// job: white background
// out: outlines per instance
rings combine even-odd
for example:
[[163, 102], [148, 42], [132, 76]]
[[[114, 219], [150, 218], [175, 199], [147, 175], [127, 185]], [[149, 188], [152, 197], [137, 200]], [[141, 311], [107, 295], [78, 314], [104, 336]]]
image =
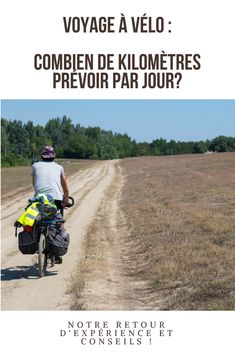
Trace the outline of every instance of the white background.
[[[191, 1], [184, 0], [138, 1], [77, 1], [73, 0], [61, 1], [50, 1], [42, 0], [37, 2], [28, 0], [15, 1], [5, 1], [1, 13], [1, 98], [33, 98], [92, 99], [106, 98], [121, 99], [157, 99], [162, 98], [185, 99], [190, 98], [211, 99], [229, 99], [234, 98], [235, 92], [234, 84], [235, 80], [235, 53], [234, 36], [235, 32], [234, 9], [234, 1], [203, 0]], [[184, 71], [179, 89], [110, 89], [106, 90], [86, 89], [52, 89], [52, 73], [48, 71], [36, 71], [33, 66], [33, 61], [35, 53], [154, 53], [158, 53], [162, 51], [169, 53], [199, 53], [201, 57], [201, 69], [197, 71]], [[65, 33], [62, 20], [63, 16], [83, 17], [90, 16], [114, 16], [118, 25], [122, 12], [127, 18], [145, 15], [153, 17], [164, 16], [167, 30], [167, 23], [171, 20], [171, 33], [132, 33], [131, 28], [127, 33]]]
[[[41, 353], [41, 351], [62, 353], [69, 352], [100, 353], [98, 352], [119, 353], [127, 352], [134, 353], [144, 353], [148, 352], [171, 353], [175, 352], [184, 353], [212, 352], [217, 353], [223, 352], [230, 353], [234, 352], [234, 337], [233, 312], [173, 312], [151, 311], [139, 312], [135, 311], [129, 312], [104, 312], [106, 311], [86, 312], [76, 311], [70, 312], [19, 312], [1, 312], [1, 344], [4, 351], [26, 353]], [[143, 338], [143, 343], [140, 345], [93, 345], [87, 344], [83, 346], [80, 342], [80, 338], [85, 338], [70, 336], [60, 337], [60, 330], [67, 330], [69, 321], [77, 323], [82, 321], [85, 325], [86, 321], [98, 322], [108, 321], [109, 327], [113, 327], [117, 321], [121, 321], [124, 326], [125, 321], [152, 322], [157, 322], [164, 321], [166, 329], [173, 330], [171, 338], [167, 336], [159, 337], [159, 330], [152, 330], [151, 341], [151, 346], [147, 339]]]
[[[55, 1], [43, 0], [37, 1], [4, 1], [1, 7], [1, 99], [100, 99], [158, 99], [162, 98], [179, 99], [235, 99], [235, 71], [234, 18], [233, 1], [224, 0], [220, 1], [201, 0], [193, 1], [180, 0], [142, 1], [75, 1]], [[158, 352], [232, 352], [233, 346], [232, 324], [234, 317], [233, 312], [77, 312], [10, 312], [1, 312], [1, 347], [6, 351], [29, 352], [54, 351], [58, 353], [63, 352], [143, 352], [149, 351]], [[124, 53], [157, 53], [163, 50], [167, 53], [201, 53], [201, 71], [184, 72], [181, 88], [177, 90], [117, 90], [53, 90], [51, 84], [51, 74], [47, 72], [36, 72], [33, 67], [33, 58], [35, 53], [75, 53], [79, 52]], [[152, 345], [130, 346], [81, 346], [75, 337], [59, 337], [59, 330], [64, 328], [68, 320], [82, 321], [91, 320], [115, 320], [128, 320], [147, 321], [151, 320], [166, 321], [174, 331], [172, 338], [153, 337]], [[119, 19], [121, 12], [126, 16], [140, 16], [145, 13], [149, 16], [161, 16], [172, 22], [172, 33], [158, 34], [64, 34], [62, 16], [114, 16]]]

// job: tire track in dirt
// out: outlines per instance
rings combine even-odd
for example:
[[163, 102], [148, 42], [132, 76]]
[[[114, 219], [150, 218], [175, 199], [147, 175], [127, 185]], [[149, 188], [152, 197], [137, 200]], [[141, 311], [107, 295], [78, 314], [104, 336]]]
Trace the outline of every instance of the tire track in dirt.
[[139, 291], [146, 287], [145, 281], [134, 281], [128, 273], [129, 254], [130, 248], [126, 248], [126, 240], [129, 236], [129, 231], [127, 221], [124, 214], [120, 210], [119, 202], [122, 196], [122, 188], [124, 181], [121, 167], [116, 165], [115, 177], [101, 200], [95, 219], [88, 229], [83, 248], [84, 253], [77, 269], [77, 273], [72, 276], [70, 290], [73, 295], [72, 310], [134, 310], [137, 305], [140, 309], [146, 306], [142, 303]]
[[[73, 177], [70, 187], [70, 194], [75, 196], [76, 207], [67, 212], [66, 220], [67, 218], [66, 227], [71, 237], [71, 243], [68, 253], [64, 257], [64, 261], [62, 265], [57, 265], [48, 271], [48, 275], [40, 279], [37, 276], [37, 270], [35, 264], [36, 256], [26, 255], [20, 254], [17, 249], [17, 242], [13, 234], [14, 231], [12, 225], [18, 215], [14, 206], [12, 206], [12, 210], [7, 210], [8, 217], [4, 219], [3, 224], [4, 231], [2, 237], [2, 251], [3, 255], [2, 266], [2, 310], [65, 310], [69, 309], [70, 303], [70, 296], [67, 292], [67, 286], [74, 267], [78, 261], [82, 250], [82, 241], [88, 226], [92, 221], [96, 213], [100, 201], [105, 191], [112, 182], [115, 175], [115, 165], [117, 161], [107, 161], [92, 167]], [[23, 205], [24, 201], [21, 201], [21, 205], [17, 206], [17, 211]]]
[[[115, 165], [116, 171], [112, 184], [107, 188], [99, 205], [98, 210], [92, 224], [88, 228], [86, 236], [84, 240], [83, 253], [76, 273], [72, 276], [69, 290], [72, 295], [72, 301], [71, 310], [154, 310], [158, 309], [165, 299], [161, 294], [157, 293], [155, 289], [150, 287], [148, 279], [139, 274], [136, 265], [136, 259], [132, 256], [136, 251], [136, 240], [133, 234], [131, 222], [128, 220], [128, 216], [122, 211], [121, 204], [123, 201], [124, 192], [123, 187], [126, 182], [121, 166], [123, 164]], [[144, 263], [151, 260], [145, 258]], [[142, 251], [141, 246], [137, 251]]]

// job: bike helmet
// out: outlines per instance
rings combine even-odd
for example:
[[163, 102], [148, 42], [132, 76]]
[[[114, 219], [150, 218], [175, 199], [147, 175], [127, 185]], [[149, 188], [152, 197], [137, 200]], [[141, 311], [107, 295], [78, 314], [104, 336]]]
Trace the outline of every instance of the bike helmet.
[[41, 155], [43, 158], [48, 159], [55, 158], [55, 151], [53, 147], [49, 145], [45, 145], [47, 146], [44, 146], [43, 151], [42, 149]]

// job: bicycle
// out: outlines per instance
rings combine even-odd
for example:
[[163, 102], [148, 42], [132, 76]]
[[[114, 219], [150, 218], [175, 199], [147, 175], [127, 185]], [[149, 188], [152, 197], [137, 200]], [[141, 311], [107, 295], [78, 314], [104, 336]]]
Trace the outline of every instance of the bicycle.
[[[61, 219], [41, 220], [35, 221], [33, 228], [33, 238], [36, 239], [37, 247], [36, 251], [38, 255], [38, 269], [39, 277], [43, 277], [46, 273], [49, 261], [50, 261], [51, 267], [55, 266], [56, 260], [56, 256], [50, 252], [49, 242], [48, 241], [49, 237], [48, 234], [50, 226], [52, 225], [56, 226], [65, 222], [62, 218]], [[69, 198], [71, 202], [67, 204], [64, 208], [71, 208], [74, 204], [74, 200], [71, 196]], [[21, 227], [21, 223], [15, 222], [15, 235], [17, 238], [17, 228]]]
[[[49, 228], [51, 225], [55, 225], [60, 224], [66, 222], [63, 220], [64, 219], [60, 220], [37, 221], [34, 228], [35, 236], [37, 240], [38, 238], [38, 267], [39, 277], [43, 277], [45, 275], [49, 260], [50, 260], [51, 266], [52, 268], [55, 264], [56, 260], [56, 258], [54, 254], [50, 252], [48, 240], [48, 234]], [[69, 208], [73, 206], [74, 204], [74, 199], [71, 197], [68, 198], [72, 201], [69, 203], [63, 208]]]
[[50, 253], [49, 249], [48, 238], [48, 233], [50, 225], [55, 224], [55, 225], [59, 222], [55, 221], [37, 221], [34, 227], [34, 235], [37, 240], [38, 246], [38, 251], [37, 249], [38, 257], [38, 267], [39, 277], [43, 277], [46, 273], [47, 268], [49, 260], [50, 260], [51, 266], [52, 268], [55, 264], [55, 257], [54, 255]]

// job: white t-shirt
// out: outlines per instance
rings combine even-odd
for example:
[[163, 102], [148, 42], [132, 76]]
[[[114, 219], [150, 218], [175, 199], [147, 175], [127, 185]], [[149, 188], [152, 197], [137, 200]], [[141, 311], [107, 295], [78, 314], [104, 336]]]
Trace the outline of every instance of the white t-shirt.
[[51, 195], [55, 200], [63, 200], [63, 191], [61, 183], [61, 176], [64, 172], [63, 167], [55, 162], [40, 161], [32, 165], [32, 175], [35, 179], [34, 184], [35, 194], [39, 193], [43, 193]]

